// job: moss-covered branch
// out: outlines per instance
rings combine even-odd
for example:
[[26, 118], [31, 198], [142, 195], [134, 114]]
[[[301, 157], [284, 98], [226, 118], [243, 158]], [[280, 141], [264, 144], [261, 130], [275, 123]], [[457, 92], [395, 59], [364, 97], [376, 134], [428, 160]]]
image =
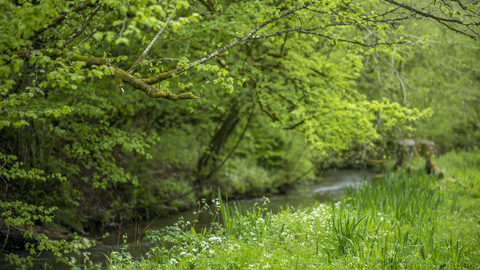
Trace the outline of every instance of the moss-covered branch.
[[[166, 91], [159, 90], [148, 83], [148, 79], [144, 79], [138, 78], [117, 67], [113, 67], [115, 72], [114, 73], [116, 84], [123, 90], [123, 83], [127, 83], [136, 89], [145, 92], [149, 97], [156, 98], [162, 98], [174, 101], [192, 99], [197, 99], [201, 98], [196, 96], [190, 92], [177, 94]], [[46, 51], [40, 51], [45, 55], [51, 57], [52, 59], [61, 58], [71, 61], [80, 61], [85, 63], [86, 67], [99, 66], [103, 65], [108, 66], [112, 66], [108, 60], [104, 58], [97, 58], [72, 54], [70, 55], [58, 50], [52, 52]], [[11, 53], [10, 55], [17, 55], [29, 58], [31, 54], [31, 51], [20, 51]], [[171, 73], [165, 77], [167, 78], [171, 77]], [[164, 76], [165, 73], [160, 74], [160, 76]]]
[[170, 92], [162, 91], [146, 83], [141, 79], [135, 77], [123, 70], [115, 67], [115, 73], [117, 84], [120, 82], [124, 82], [132, 86], [136, 89], [140, 90], [144, 92], [149, 96], [153, 98], [162, 98], [174, 101], [190, 99], [197, 99], [201, 98], [196, 96], [190, 92], [178, 94], [175, 94]]

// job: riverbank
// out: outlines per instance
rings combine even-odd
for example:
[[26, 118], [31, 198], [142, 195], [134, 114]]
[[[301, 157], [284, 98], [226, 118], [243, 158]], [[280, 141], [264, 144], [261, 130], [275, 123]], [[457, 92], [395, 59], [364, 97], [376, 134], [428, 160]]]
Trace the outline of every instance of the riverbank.
[[364, 185], [356, 191], [350, 192], [336, 204], [322, 204], [311, 207], [288, 208], [274, 215], [270, 212], [267, 204], [261, 204], [253, 211], [244, 212], [238, 207], [225, 208], [222, 201], [217, 200], [213, 207], [204, 206], [203, 210], [212, 212], [213, 222], [208, 230], [199, 230], [193, 221], [180, 221], [174, 226], [158, 231], [149, 231], [148, 238], [157, 244], [140, 260], [134, 260], [126, 251], [112, 252], [109, 257], [109, 268], [122, 269], [230, 269], [366, 269], [479, 269], [480, 261], [480, 174], [480, 155], [479, 151], [467, 153], [452, 153], [435, 160], [439, 166], [445, 170], [446, 179], [439, 181], [421, 171], [389, 175], [371, 185]]
[[[117, 251], [123, 244], [123, 236], [127, 234], [126, 244], [130, 244], [128, 250], [135, 259], [139, 259], [147, 253], [153, 245], [149, 242], [141, 239], [144, 236], [139, 236], [136, 230], [158, 230], [168, 226], [172, 226], [182, 217], [186, 220], [198, 220], [196, 228], [209, 226], [211, 221], [211, 215], [205, 212], [198, 215], [194, 215], [195, 209], [167, 216], [158, 217], [152, 220], [148, 220], [126, 223], [116, 229], [108, 231], [110, 236], [104, 237], [106, 231], [89, 232], [88, 238], [97, 240], [97, 247], [83, 250], [78, 254], [72, 253], [67, 257], [73, 257], [78, 262], [83, 263], [84, 258], [83, 254], [89, 254], [89, 260], [95, 264], [101, 263], [105, 266], [105, 254], [109, 254], [112, 251]], [[299, 187], [287, 194], [269, 196], [269, 208], [274, 213], [279, 212], [281, 207], [292, 206], [294, 207], [312, 205], [316, 202], [323, 202], [336, 201], [342, 198], [345, 193], [345, 186], [350, 188], [360, 185], [365, 178], [370, 182], [374, 175], [374, 172], [354, 170], [335, 170], [333, 171], [327, 171], [322, 173], [320, 183], [306, 187]], [[46, 264], [56, 269], [71, 269], [60, 263], [56, 263], [56, 257], [53, 253], [47, 252], [43, 252], [40, 256], [33, 261], [34, 267], [38, 268]], [[264, 199], [260, 198], [242, 200], [241, 205], [246, 209], [251, 209], [255, 203], [263, 202]], [[15, 252], [21, 257], [29, 256], [29, 252]], [[0, 268], [15, 269], [13, 266], [3, 265], [0, 260]], [[103, 242], [104, 246], [98, 248], [98, 240]], [[139, 244], [133, 244], [135, 239], [140, 239]], [[238, 202], [230, 196], [229, 195], [230, 202]]]

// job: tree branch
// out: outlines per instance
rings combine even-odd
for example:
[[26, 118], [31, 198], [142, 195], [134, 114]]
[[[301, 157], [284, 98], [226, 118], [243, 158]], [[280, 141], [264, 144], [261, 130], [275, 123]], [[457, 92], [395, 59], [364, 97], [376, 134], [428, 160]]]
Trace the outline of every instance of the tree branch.
[[80, 11], [94, 5], [96, 3], [92, 3], [92, 2], [88, 0], [86, 1], [81, 3], [74, 7], [69, 10], [71, 11], [62, 14], [58, 17], [53, 18], [51, 23], [45, 26], [44, 27], [34, 31], [35, 35], [32, 38], [42, 33], [48, 29], [55, 26], [63, 21], [66, 17], [68, 15], [71, 13]]
[[151, 49], [155, 43], [159, 38], [166, 28], [169, 22], [173, 15], [174, 14], [175, 14], [177, 10], [176, 6], [175, 8], [166, 21], [165, 25], [163, 26], [151, 42], [140, 56], [133, 65], [128, 71], [129, 74], [132, 74], [138, 65], [140, 65], [140, 64], [142, 60], [148, 53]]
[[389, 3], [410, 11], [421, 16], [433, 19], [449, 28], [449, 29], [461, 34], [467, 35], [468, 36], [475, 40], [476, 40], [476, 37], [458, 29], [452, 27], [446, 24], [447, 22], [452, 23], [453, 23], [464, 26], [469, 26], [473, 25], [476, 26], [480, 26], [480, 22], [473, 22], [467, 23], [457, 19], [441, 17], [433, 15], [433, 14], [416, 9], [414, 7], [401, 3], [398, 2], [394, 0], [383, 0]]
[[[142, 79], [144, 82], [150, 85], [157, 83], [170, 78], [174, 75], [177, 75], [190, 69], [196, 65], [204, 62], [217, 56], [241, 43], [250, 39], [256, 39], [265, 38], [289, 32], [294, 32], [317, 35], [332, 40], [351, 43], [366, 47], [374, 47], [378, 45], [410, 44], [412, 42], [406, 42], [402, 41], [398, 42], [382, 42], [371, 44], [366, 44], [355, 40], [339, 39], [311, 31], [337, 25], [349, 25], [358, 23], [358, 21], [339, 23], [335, 23], [309, 29], [297, 28], [288, 29], [271, 34], [259, 36], [254, 36], [258, 31], [269, 24], [287, 16], [291, 15], [300, 10], [304, 9], [308, 9], [308, 7], [317, 1], [309, 1], [303, 5], [281, 14], [277, 17], [272, 18], [264, 22], [255, 28], [248, 34], [228, 44], [216, 51], [202, 58], [190, 63], [186, 67], [182, 67], [158, 74], [148, 78]], [[320, 12], [315, 10], [311, 11]]]
[[115, 67], [115, 76], [117, 83], [120, 82], [119, 87], [120, 86], [124, 86], [120, 83], [125, 82], [133, 87], [146, 93], [149, 97], [156, 98], [162, 98], [174, 101], [190, 99], [197, 99], [201, 98], [196, 96], [191, 93], [191, 92], [176, 94], [169, 92], [160, 90], [144, 82], [140, 79], [133, 76], [121, 69]]
[[202, 63], [217, 56], [235, 46], [247, 40], [252, 38], [254, 34], [264, 27], [282, 18], [290, 15], [315, 3], [317, 1], [309, 1], [303, 5], [291, 10], [281, 14], [277, 17], [272, 18], [262, 23], [245, 36], [234, 41], [226, 45], [220, 49], [200, 59], [189, 64], [185, 67], [172, 70], [153, 76], [149, 78], [143, 79], [144, 82], [151, 85], [160, 82], [169, 78], [173, 75], [176, 75], [186, 71], [197, 65]]
[[337, 23], [329, 24], [313, 28], [308, 29], [302, 28], [293, 28], [280, 31], [270, 34], [259, 36], [252, 36], [252, 39], [262, 39], [271, 37], [285, 33], [291, 32], [308, 31], [314, 31], [319, 29], [323, 29], [328, 27], [335, 26], [343, 25], [343, 26], [347, 25], [351, 25], [356, 23], [359, 21], [353, 21], [349, 23]]
[[456, 19], [452, 19], [440, 17], [433, 15], [429, 13], [418, 10], [410, 6], [397, 2], [394, 0], [383, 0], [392, 4], [408, 10], [420, 15], [434, 19], [438, 21], [451, 22], [463, 25], [480, 25], [480, 21], [479, 23], [466, 23]]
[[295, 124], [288, 127], [284, 127], [283, 129], [285, 130], [289, 130], [294, 129], [299, 126], [305, 123], [305, 120], [303, 120]]
[[74, 33], [65, 41], [65, 46], [69, 44], [70, 43], [85, 30], [87, 26], [93, 18], [97, 11], [100, 9], [101, 5], [100, 4], [96, 6], [84, 21], [81, 27]]
[[304, 31], [300, 30], [296, 32], [307, 34], [310, 34], [319, 36], [335, 41], [345, 42], [359, 45], [365, 47], [375, 47], [379, 45], [397, 45], [401, 44], [406, 45], [406, 44], [410, 44], [413, 42], [406, 42], [402, 41], [396, 42], [380, 42], [371, 44], [367, 44], [354, 40], [350, 40], [339, 38], [334, 38], [329, 36], [314, 32]]
[[217, 12], [217, 10], [215, 8], [215, 4], [210, 0], [201, 0], [200, 3], [201, 3], [211, 12]]
[[[131, 75], [125, 71], [117, 67], [113, 67], [115, 79], [119, 87], [123, 90], [123, 82], [124, 82], [141, 91], [142, 91], [152, 98], [162, 98], [174, 101], [190, 99], [198, 99], [201, 97], [194, 96], [191, 92], [176, 94], [167, 91], [163, 91], [156, 88], [146, 83], [141, 79]], [[44, 51], [40, 51], [45, 55], [51, 57], [52, 59], [61, 58], [72, 61], [80, 61], [86, 63], [86, 67], [99, 66], [103, 65], [107, 66], [111, 66], [110, 62], [104, 58], [97, 58], [86, 56], [71, 54], [70, 55], [59, 50], [56, 50], [52, 52]], [[13, 52], [9, 55], [19, 55], [24, 56], [28, 58], [32, 51]]]

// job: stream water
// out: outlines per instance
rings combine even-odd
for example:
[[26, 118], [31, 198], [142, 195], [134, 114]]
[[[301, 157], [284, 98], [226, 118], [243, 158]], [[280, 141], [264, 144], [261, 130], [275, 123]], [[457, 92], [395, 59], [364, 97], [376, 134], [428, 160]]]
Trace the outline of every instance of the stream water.
[[[317, 202], [321, 203], [338, 200], [345, 194], [345, 187], [354, 187], [358, 185], [365, 179], [369, 182], [373, 177], [374, 173], [357, 170], [339, 170], [335, 171], [327, 171], [322, 174], [322, 181], [315, 185], [305, 188], [301, 188], [286, 195], [275, 195], [267, 197], [270, 201], [268, 207], [274, 212], [278, 212], [280, 208], [311, 206]], [[86, 254], [90, 260], [94, 263], [101, 263], [104, 267], [106, 259], [106, 254], [117, 250], [123, 246], [123, 236], [127, 234], [128, 251], [138, 259], [145, 255], [153, 245], [140, 237], [140, 243], [136, 245], [134, 251], [135, 225], [125, 226], [121, 231], [110, 231], [108, 237], [102, 239], [102, 233], [98, 232], [90, 233], [87, 237], [94, 239], [98, 239], [103, 242], [104, 246], [83, 251], [81, 255], [73, 255], [77, 261], [77, 265], [82, 265]], [[194, 210], [192, 210], [165, 217], [160, 217], [153, 220], [142, 222], [140, 225], [141, 229], [148, 225], [148, 230], [158, 230], [167, 226], [173, 226], [182, 216], [185, 221], [190, 221], [194, 219]], [[51, 266], [55, 269], [68, 269], [62, 264], [56, 263], [56, 257], [49, 253], [45, 253], [40, 255], [32, 269], [44, 269], [45, 263]], [[263, 204], [264, 198], [251, 199], [239, 201], [243, 209], [252, 209], [255, 203]], [[198, 223], [195, 228], [208, 226], [211, 221], [211, 215], [208, 213], [203, 213], [198, 216]], [[15, 269], [15, 267], [9, 265], [0, 257], [0, 269]], [[27, 256], [27, 252], [16, 252], [20, 256]]]

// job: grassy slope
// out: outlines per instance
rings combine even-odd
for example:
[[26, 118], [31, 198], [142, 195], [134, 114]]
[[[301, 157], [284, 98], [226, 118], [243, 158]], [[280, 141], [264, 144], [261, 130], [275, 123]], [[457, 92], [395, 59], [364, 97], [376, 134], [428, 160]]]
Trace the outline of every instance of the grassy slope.
[[117, 269], [399, 269], [480, 269], [480, 152], [449, 154], [438, 159], [437, 164], [446, 170], [446, 181], [437, 181], [422, 172], [404, 173], [388, 177], [371, 185], [365, 185], [356, 192], [347, 194], [344, 199], [334, 205], [321, 205], [310, 208], [288, 209], [272, 216], [264, 206], [242, 215], [240, 209], [232, 209], [228, 212], [222, 211], [224, 205], [218, 201], [211, 209], [214, 218], [219, 216], [223, 225], [213, 225], [212, 229], [199, 232], [191, 230], [191, 226], [182, 222], [161, 232], [150, 232], [150, 238], [157, 241], [158, 246], [150, 251], [145, 259], [140, 261], [130, 260], [128, 254], [116, 253], [111, 255], [109, 267]]

